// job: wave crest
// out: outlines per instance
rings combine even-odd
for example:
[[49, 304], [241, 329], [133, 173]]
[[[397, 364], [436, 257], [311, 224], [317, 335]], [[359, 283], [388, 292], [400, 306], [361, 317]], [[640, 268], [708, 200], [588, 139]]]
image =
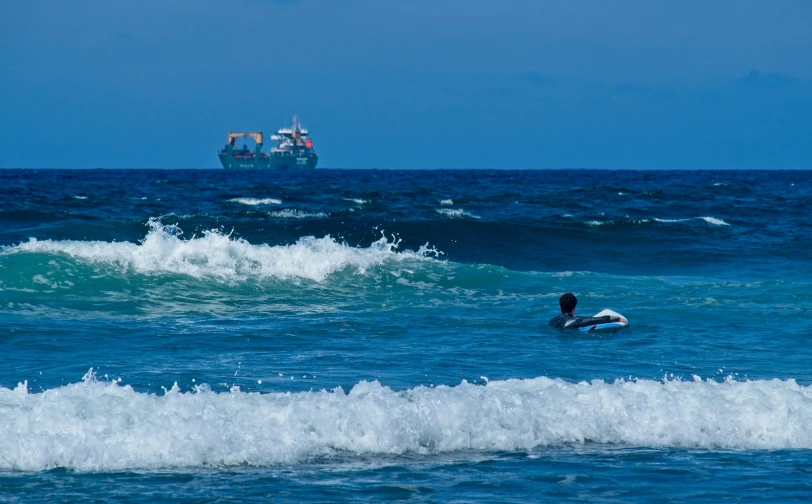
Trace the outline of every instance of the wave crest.
[[704, 217], [688, 218], [668, 219], [654, 218], [654, 221], [662, 223], [676, 223], [685, 222], [693, 220], [702, 220], [709, 224], [713, 225], [722, 226], [730, 226], [730, 224], [721, 219], [713, 217], [707, 216], [702, 216]]
[[437, 213], [441, 214], [453, 219], [466, 218], [478, 219], [482, 218], [474, 214], [468, 212], [462, 209], [454, 209], [443, 208], [439, 209], [435, 209]]
[[479, 386], [464, 381], [458, 386], [419, 387], [397, 392], [376, 382], [359, 382], [346, 394], [340, 387], [330, 391], [287, 393], [242, 393], [235, 386], [230, 392], [214, 393], [206, 384], [184, 393], [176, 384], [163, 395], [137, 392], [126, 384], [96, 382], [90, 371], [84, 381], [30, 395], [25, 382], [12, 389], [0, 388], [0, 406], [7, 421], [0, 435], [0, 469], [37, 471], [60, 467], [91, 471], [141, 468], [154, 469], [181, 467], [288, 464], [344, 452], [359, 454], [429, 454], [467, 450], [505, 451], [573, 443], [627, 444], [636, 446], [741, 449], [812, 449], [812, 391], [792, 380], [712, 381], [646, 380], [574, 383], [543, 377], [524, 380], [491, 381]]
[[211, 278], [228, 281], [269, 278], [303, 278], [321, 282], [331, 274], [350, 268], [360, 273], [387, 261], [395, 261], [425, 259], [440, 253], [425, 246], [416, 251], [398, 251], [400, 241], [383, 237], [366, 248], [356, 248], [338, 242], [328, 235], [322, 238], [302, 237], [295, 244], [273, 246], [265, 244], [256, 245], [240, 238], [233, 238], [216, 230], [207, 231], [200, 237], [182, 238], [183, 231], [175, 225], [165, 225], [152, 218], [148, 224], [151, 229], [139, 244], [124, 242], [38, 240], [34, 238], [15, 246], [7, 247], [2, 253], [62, 254], [98, 265], [110, 265], [144, 274], [180, 274], [198, 278]]
[[245, 198], [243, 197], [239, 198], [233, 198], [226, 201], [252, 206], [265, 205], [278, 205], [283, 204], [281, 200], [273, 198]]

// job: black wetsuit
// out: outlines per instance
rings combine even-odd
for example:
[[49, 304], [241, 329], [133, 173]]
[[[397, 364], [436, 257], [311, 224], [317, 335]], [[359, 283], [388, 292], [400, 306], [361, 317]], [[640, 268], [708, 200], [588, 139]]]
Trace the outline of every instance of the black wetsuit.
[[590, 317], [574, 316], [568, 313], [562, 313], [562, 314], [550, 320], [549, 325], [558, 328], [577, 328], [606, 323], [615, 322], [619, 321], [620, 317], [608, 315], [597, 317]]

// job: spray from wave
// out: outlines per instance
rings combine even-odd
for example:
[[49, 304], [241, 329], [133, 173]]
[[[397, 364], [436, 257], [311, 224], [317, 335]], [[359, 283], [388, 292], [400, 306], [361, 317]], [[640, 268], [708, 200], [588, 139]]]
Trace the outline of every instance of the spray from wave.
[[117, 381], [97, 382], [91, 370], [82, 382], [31, 394], [25, 382], [12, 389], [0, 388], [0, 469], [34, 471], [63, 467], [89, 471], [189, 467], [289, 464], [340, 453], [363, 454], [431, 454], [468, 450], [505, 451], [573, 443], [627, 444], [636, 446], [741, 449], [812, 449], [812, 390], [791, 380], [715, 381], [646, 380], [574, 383], [544, 377], [524, 380], [491, 381], [482, 386], [463, 381], [459, 386], [424, 386], [397, 392], [376, 382], [359, 382], [348, 393], [341, 389], [294, 393], [243, 393], [235, 386], [228, 392], [215, 393], [205, 383], [183, 393], [176, 384], [162, 395], [141, 393]]

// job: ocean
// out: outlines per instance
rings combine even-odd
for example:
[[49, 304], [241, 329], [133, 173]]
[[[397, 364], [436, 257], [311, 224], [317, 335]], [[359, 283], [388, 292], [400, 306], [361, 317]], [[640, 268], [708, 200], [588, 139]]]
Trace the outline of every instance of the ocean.
[[[13, 170], [0, 170], [0, 502], [43, 502], [449, 501], [546, 502], [807, 502], [812, 495], [812, 171], [395, 171], [317, 170], [305, 173], [204, 170]], [[561, 332], [547, 326], [564, 292], [576, 293], [580, 316], [610, 308], [629, 318], [630, 327], [614, 333]]]

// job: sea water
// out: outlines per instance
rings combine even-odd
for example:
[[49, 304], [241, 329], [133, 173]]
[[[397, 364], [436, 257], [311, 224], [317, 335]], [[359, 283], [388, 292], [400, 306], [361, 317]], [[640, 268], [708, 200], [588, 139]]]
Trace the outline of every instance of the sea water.
[[[93, 502], [362, 501], [565, 501], [628, 502], [809, 501], [812, 487], [812, 171], [315, 171], [307, 173], [182, 170], [5, 170], [0, 179], [0, 501]], [[546, 325], [558, 311], [558, 296], [571, 291], [579, 298], [577, 313], [588, 315], [609, 307], [630, 319], [630, 328], [611, 334], [562, 333]]]

